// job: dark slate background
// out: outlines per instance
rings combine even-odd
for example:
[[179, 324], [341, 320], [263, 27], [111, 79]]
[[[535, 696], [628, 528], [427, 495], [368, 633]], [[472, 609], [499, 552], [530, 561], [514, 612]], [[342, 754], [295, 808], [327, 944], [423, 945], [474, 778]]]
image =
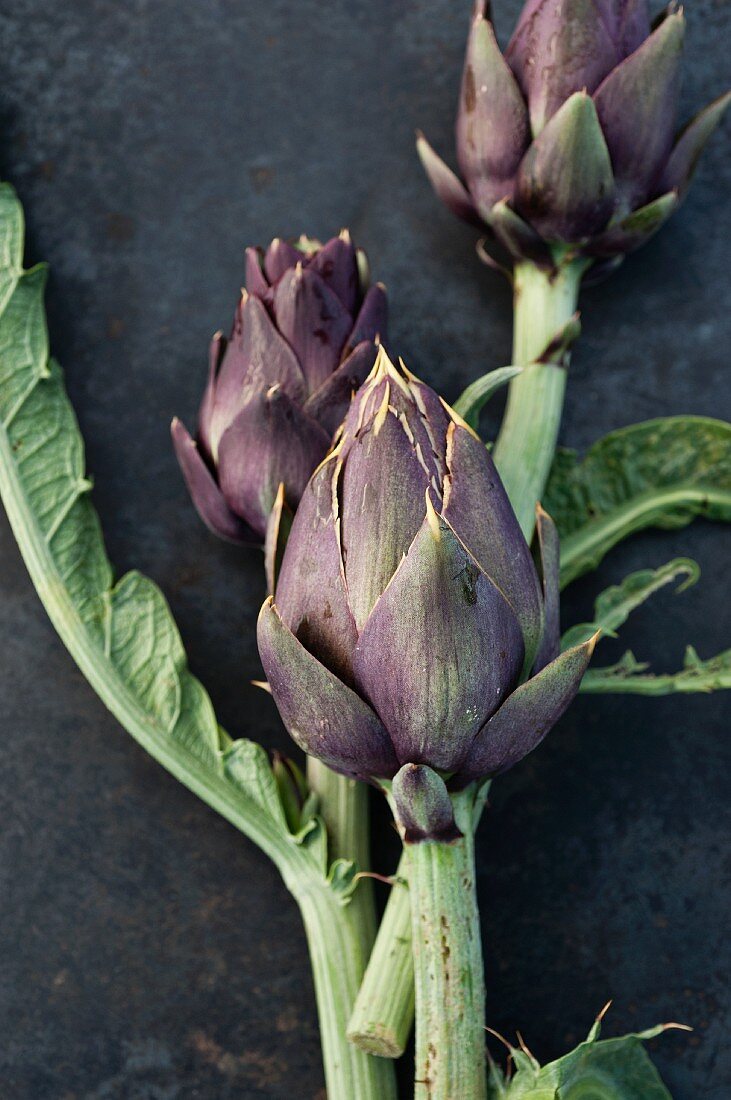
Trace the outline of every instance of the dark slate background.
[[[510, 360], [510, 303], [508, 287], [474, 258], [474, 233], [456, 224], [431, 196], [413, 152], [413, 129], [421, 125], [442, 151], [449, 152], [469, 0], [298, 0], [127, 0], [15, 0], [1, 12], [0, 171], [18, 187], [28, 219], [27, 262], [50, 260], [50, 333], [82, 425], [111, 556], [121, 570], [137, 566], [157, 580], [170, 599], [192, 660], [229, 732], [285, 747], [285, 737], [270, 701], [247, 685], [258, 666], [251, 628], [262, 596], [259, 556], [224, 547], [207, 534], [193, 514], [170, 450], [167, 425], [175, 412], [192, 424], [202, 387], [209, 333], [228, 324], [242, 276], [243, 247], [278, 235], [330, 235], [347, 223], [391, 292], [393, 341], [413, 369], [452, 398], [477, 374]], [[3, 1096], [10, 1100], [173, 1100], [323, 1096], [313, 998], [300, 919], [275, 870], [257, 850], [162, 771], [108, 716], [62, 648], [33, 593], [5, 520], [0, 521], [1, 885], [0, 1017]], [[579, 1041], [610, 996], [609, 1034], [678, 1018], [696, 1029], [657, 1040], [653, 1052], [676, 1100], [721, 1100], [731, 1094], [728, 914], [730, 901], [728, 696], [664, 699], [582, 698], [541, 749], [496, 786], [493, 810], [480, 829], [479, 865], [491, 1026], [511, 1034], [518, 1027], [543, 1061]], [[721, 231], [730, 181], [723, 136], [717, 136], [681, 215], [609, 282], [583, 295], [584, 333], [573, 364], [562, 439], [581, 449], [612, 428], [653, 416], [685, 412], [729, 417], [728, 237]], [[661, 668], [677, 668], [687, 641], [707, 656], [729, 645], [728, 534], [700, 522], [685, 532], [644, 535], [612, 553], [597, 575], [575, 585], [565, 603], [566, 622], [588, 615], [593, 593], [631, 571], [688, 552], [702, 563], [703, 581], [684, 596], [661, 595], [623, 631], [623, 641]], [[690, 5], [684, 107], [693, 110], [722, 90], [731, 11], [719, 0]], [[384, 816], [376, 868], [389, 872], [395, 854]], [[519, 4], [502, 0], [498, 25], [505, 37]]]

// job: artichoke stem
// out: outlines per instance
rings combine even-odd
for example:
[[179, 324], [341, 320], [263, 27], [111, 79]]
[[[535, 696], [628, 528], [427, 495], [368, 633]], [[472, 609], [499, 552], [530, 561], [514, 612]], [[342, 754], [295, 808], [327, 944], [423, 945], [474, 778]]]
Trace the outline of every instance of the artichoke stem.
[[536, 503], [541, 499], [554, 457], [563, 406], [569, 353], [563, 351], [560, 364], [536, 362], [576, 311], [580, 282], [587, 265], [583, 259], [561, 263], [552, 273], [529, 262], [516, 263], [514, 275], [514, 319], [513, 364], [525, 366], [523, 373], [511, 381], [505, 415], [494, 449], [495, 462], [526, 539], [530, 543], [534, 528]]
[[486, 1095], [485, 996], [480, 930], [475, 883], [473, 825], [474, 788], [453, 796], [455, 820], [464, 835], [456, 842], [423, 841], [407, 846], [414, 954], [416, 1005], [416, 1039], [415, 1100], [484, 1100]]
[[[370, 809], [369, 790], [366, 784], [337, 774], [313, 757], [307, 757], [307, 778], [309, 787], [318, 795], [320, 813], [325, 823], [328, 836], [328, 859], [331, 864], [336, 859], [354, 860], [360, 871], [370, 871]], [[363, 959], [367, 960], [375, 939], [377, 924], [372, 880], [363, 877], [359, 882], [348, 906], [361, 940]]]
[[401, 858], [382, 921], [348, 1027], [348, 1039], [362, 1050], [381, 1057], [398, 1058], [404, 1053], [414, 1018], [414, 970], [412, 948], [411, 912], [408, 884], [408, 858], [405, 852]]
[[307, 883], [299, 891], [296, 882], [291, 887], [299, 905], [306, 932], [316, 997], [328, 1100], [396, 1100], [397, 1093], [393, 1064], [387, 1060], [372, 1057], [349, 1044], [345, 1037], [345, 1028], [363, 972], [366, 957], [362, 947], [361, 929], [350, 905], [344, 907], [331, 889], [309, 889]]

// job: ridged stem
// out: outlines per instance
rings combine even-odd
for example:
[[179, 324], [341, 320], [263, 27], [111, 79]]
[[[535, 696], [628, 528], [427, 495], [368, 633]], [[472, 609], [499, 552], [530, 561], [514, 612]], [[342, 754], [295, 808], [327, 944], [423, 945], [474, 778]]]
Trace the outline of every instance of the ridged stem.
[[382, 920], [348, 1027], [348, 1039], [362, 1050], [381, 1057], [398, 1058], [403, 1054], [413, 1022], [415, 1001], [410, 898], [407, 880], [409, 871], [405, 852], [400, 861]]
[[[330, 862], [339, 859], [355, 860], [360, 871], [370, 871], [370, 809], [369, 790], [366, 784], [338, 775], [314, 758], [307, 757], [307, 784], [319, 797], [319, 811], [325, 822], [328, 835], [328, 857]], [[363, 959], [367, 960], [373, 946], [377, 926], [373, 885], [370, 879], [360, 879], [348, 907], [357, 928], [362, 947]]]
[[[364, 1051], [386, 1058], [398, 1058], [404, 1053], [413, 1022], [415, 1001], [410, 896], [408, 886], [408, 858], [403, 852], [376, 939], [348, 1026], [348, 1039]], [[489, 782], [483, 785], [474, 806], [472, 824], [473, 832], [478, 823], [488, 796], [490, 786]]]
[[387, 1060], [372, 1057], [346, 1041], [345, 1026], [361, 980], [366, 957], [362, 947], [362, 929], [350, 906], [343, 906], [334, 891], [320, 888], [299, 890], [294, 890], [306, 931], [317, 1004], [328, 1100], [396, 1100], [397, 1094], [393, 1063]]
[[566, 382], [567, 355], [562, 364], [536, 362], [574, 314], [577, 304], [580, 281], [586, 265], [582, 260], [560, 265], [552, 274], [528, 262], [517, 264], [514, 273], [514, 326], [512, 363], [525, 366], [524, 371], [511, 381], [505, 414], [493, 453], [494, 459], [524, 534], [529, 542], [533, 534], [536, 502], [541, 499], [554, 457], [562, 413]]
[[415, 1100], [483, 1100], [486, 1096], [486, 1076], [483, 962], [475, 881], [472, 809], [475, 792], [469, 790], [453, 797], [456, 821], [464, 836], [453, 844], [429, 840], [407, 845], [414, 953], [416, 1020]]
[[[393, 1064], [381, 1058], [375, 1058], [347, 1041], [346, 1028], [375, 938], [376, 918], [372, 881], [361, 878], [347, 907], [338, 906], [338, 913], [331, 912], [331, 899], [310, 891], [298, 899], [306, 929], [317, 1004], [328, 1097], [332, 1100], [348, 1097], [354, 1100], [395, 1100], [397, 1093]], [[319, 797], [319, 810], [327, 828], [329, 862], [340, 858], [354, 860], [362, 871], [370, 867], [370, 812], [369, 791], [366, 785], [336, 774], [314, 758], [307, 758], [308, 785]]]

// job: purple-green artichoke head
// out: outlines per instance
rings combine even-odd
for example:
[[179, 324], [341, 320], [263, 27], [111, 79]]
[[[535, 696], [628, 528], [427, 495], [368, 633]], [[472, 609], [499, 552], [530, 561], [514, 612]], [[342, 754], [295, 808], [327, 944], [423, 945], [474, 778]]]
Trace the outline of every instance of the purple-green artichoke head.
[[366, 256], [354, 247], [347, 230], [323, 245], [303, 237], [294, 244], [276, 238], [264, 253], [251, 247], [246, 252], [246, 282], [228, 341], [219, 333], [212, 338], [208, 381], [199, 413], [197, 439], [193, 440], [179, 419], [172, 422], [172, 435], [176, 454], [195, 506], [210, 530], [226, 539], [241, 543], [261, 543], [281, 483], [288, 506], [295, 508], [311, 474], [327, 452], [354, 393], [372, 369], [379, 341], [386, 338], [387, 306], [383, 284], [369, 287]]
[[676, 113], [684, 27], [683, 12], [672, 3], [653, 26], [650, 22], [646, 0], [527, 0], [505, 53], [500, 51], [484, 0], [478, 0], [470, 30], [456, 125], [457, 156], [462, 180], [437, 155], [422, 135], [417, 148], [436, 193], [458, 216], [488, 229], [487, 252], [495, 242], [515, 261], [525, 259], [549, 266], [562, 257], [583, 255], [610, 265], [649, 239], [676, 208], [687, 189], [700, 154], [729, 102], [727, 93], [701, 111], [685, 128], [676, 133]]
[[272, 599], [265, 601], [258, 623], [258, 647], [270, 688], [287, 729], [301, 748], [345, 775], [389, 780], [406, 765], [424, 765], [454, 789], [510, 767], [539, 743], [576, 693], [593, 648], [591, 642], [558, 655], [558, 544], [555, 528], [544, 512], [538, 513], [542, 568], [537, 570], [488, 451], [472, 430], [423, 383], [394, 367], [382, 348], [370, 377], [356, 394], [334, 448], [309, 481], [295, 516]]

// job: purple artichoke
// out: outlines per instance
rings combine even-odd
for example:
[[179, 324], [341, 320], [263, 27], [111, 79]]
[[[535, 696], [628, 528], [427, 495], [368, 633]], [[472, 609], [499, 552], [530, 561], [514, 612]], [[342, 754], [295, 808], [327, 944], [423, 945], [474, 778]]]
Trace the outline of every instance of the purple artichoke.
[[614, 262], [646, 241], [674, 211], [687, 190], [699, 156], [729, 102], [729, 93], [707, 106], [676, 136], [675, 123], [684, 26], [683, 12], [671, 4], [652, 28], [645, 0], [527, 0], [505, 54], [500, 51], [484, 0], [477, 0], [469, 37], [456, 127], [457, 157], [464, 183], [444, 164], [421, 134], [417, 145], [424, 166], [438, 196], [461, 218], [490, 229], [490, 239], [503, 247], [514, 260], [529, 259], [549, 266], [571, 245], [571, 253]]
[[536, 746], [575, 695], [593, 649], [591, 642], [558, 655], [558, 544], [555, 529], [544, 512], [539, 517], [543, 586], [488, 451], [469, 427], [422, 382], [395, 369], [382, 348], [373, 371], [353, 401], [334, 449], [313, 476], [301, 500], [286, 546], [274, 596], [263, 605], [258, 624], [259, 653], [284, 724], [300, 747], [340, 773], [365, 778], [391, 779], [406, 764], [434, 768], [456, 789], [480, 777], [504, 771]]
[[369, 288], [366, 256], [354, 247], [346, 230], [323, 245], [302, 237], [295, 245], [275, 238], [265, 253], [250, 247], [246, 253], [246, 288], [237, 308], [230, 340], [217, 333], [211, 343], [208, 382], [200, 409], [197, 441], [193, 440], [179, 419], [172, 422], [172, 435], [176, 454], [194, 503], [203, 521], [215, 533], [235, 543], [261, 543], [279, 487], [283, 483], [286, 502], [294, 509], [314, 469], [324, 457], [354, 394], [373, 366], [378, 341], [386, 337], [387, 303], [382, 283]]

